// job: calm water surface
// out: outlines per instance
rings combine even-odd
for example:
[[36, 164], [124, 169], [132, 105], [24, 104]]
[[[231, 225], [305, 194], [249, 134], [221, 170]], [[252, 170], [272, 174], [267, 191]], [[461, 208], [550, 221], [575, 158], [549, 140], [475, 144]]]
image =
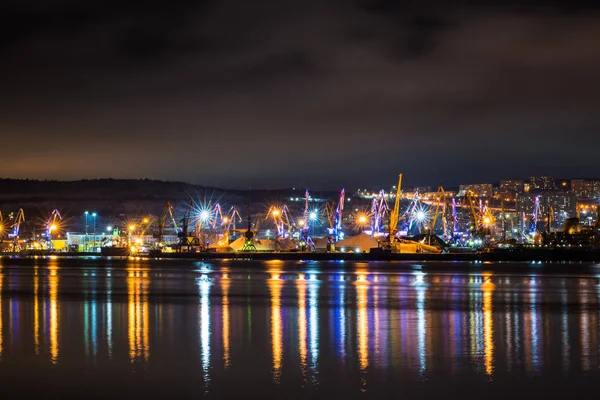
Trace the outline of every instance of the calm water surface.
[[544, 266], [507, 273], [496, 265], [481, 266], [478, 270], [458, 271], [424, 272], [420, 270], [393, 272], [394, 264], [377, 263], [259, 262], [227, 261], [209, 263], [176, 261], [37, 260], [25, 263], [2, 259], [0, 270], [0, 380], [4, 393], [51, 396], [136, 398], [193, 397], [391, 397], [414, 398], [454, 397], [471, 398], [530, 398], [539, 396], [593, 398], [600, 387], [599, 336], [600, 266], [596, 277], [594, 265], [583, 273], [543, 274]]

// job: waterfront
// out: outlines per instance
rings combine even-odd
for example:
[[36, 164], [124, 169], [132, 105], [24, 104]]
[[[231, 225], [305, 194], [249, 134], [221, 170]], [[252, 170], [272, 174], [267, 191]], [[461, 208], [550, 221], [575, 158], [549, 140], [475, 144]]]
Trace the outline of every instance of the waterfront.
[[544, 273], [546, 265], [508, 264], [485, 264], [472, 269], [410, 263], [402, 272], [385, 262], [214, 261], [210, 262], [82, 259], [59, 259], [2, 260], [0, 275], [0, 371], [5, 389], [25, 395], [64, 395], [78, 397], [130, 397], [268, 396], [431, 397], [448, 396], [504, 398], [510, 396], [520, 398], [549, 394], [591, 398], [599, 385], [600, 266], [589, 264], [566, 264], [571, 272]]

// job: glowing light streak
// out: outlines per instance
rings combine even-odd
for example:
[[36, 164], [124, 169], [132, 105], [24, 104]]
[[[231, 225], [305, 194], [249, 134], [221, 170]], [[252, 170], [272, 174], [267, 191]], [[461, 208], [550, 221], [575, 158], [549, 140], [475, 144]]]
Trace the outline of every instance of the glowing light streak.
[[107, 295], [106, 310], [107, 340], [108, 354], [109, 358], [112, 358], [113, 347], [113, 343], [112, 332], [113, 328], [112, 325], [113, 321], [111, 295], [112, 297], [112, 279], [109, 274], [109, 278], [107, 280]]
[[369, 332], [367, 308], [368, 304], [368, 282], [366, 279], [366, 275], [360, 274], [356, 282], [357, 300], [358, 313], [357, 314], [358, 340], [359, 366], [364, 374], [369, 364], [368, 353], [368, 338]]
[[230, 366], [230, 319], [229, 304], [228, 293], [230, 284], [229, 280], [225, 274], [221, 281], [222, 292], [223, 296], [222, 321], [222, 329], [223, 351], [223, 355], [224, 367], [227, 368]]
[[211, 283], [205, 275], [201, 276], [197, 282], [200, 297], [199, 320], [200, 345], [201, 349], [201, 359], [205, 392], [207, 392], [210, 381], [210, 374], [209, 376], [210, 367], [210, 287]]
[[140, 361], [147, 362], [150, 356], [149, 337], [149, 305], [147, 296], [148, 284], [148, 276], [147, 272], [131, 270], [128, 275], [127, 281], [128, 293], [128, 333], [130, 362]]
[[281, 369], [283, 355], [282, 340], [282, 330], [281, 307], [281, 303], [280, 296], [283, 282], [279, 280], [279, 273], [273, 273], [271, 278], [268, 282], [268, 286], [270, 290], [271, 300], [271, 333], [273, 373], [273, 379], [276, 384], [280, 382]]
[[494, 340], [493, 336], [494, 334], [492, 308], [492, 295], [493, 287], [487, 286], [484, 285], [483, 294], [483, 308], [484, 330], [484, 362], [486, 374], [490, 377], [493, 373], [494, 369]]
[[37, 267], [36, 269], [34, 279], [34, 351], [35, 355], [39, 355], [40, 351], [40, 336], [39, 338], [40, 333], [39, 320], [40, 316], [39, 303], [39, 277], [37, 271]]
[[420, 285], [415, 288], [417, 296], [417, 331], [418, 341], [419, 367], [420, 373], [424, 374], [427, 368], [427, 362], [426, 353], [427, 349], [426, 342], [427, 329], [426, 318], [425, 302], [426, 286]]
[[316, 376], [318, 367], [319, 349], [319, 344], [318, 299], [319, 282], [317, 281], [311, 280], [308, 287], [309, 305], [310, 342], [311, 368], [314, 380]]
[[51, 270], [49, 280], [49, 289], [50, 311], [50, 322], [49, 326], [50, 332], [50, 360], [52, 364], [58, 363], [59, 351], [59, 321], [58, 298], [58, 289], [59, 279], [55, 270]]
[[580, 312], [580, 325], [581, 361], [581, 367], [582, 371], [589, 371], [591, 366], [590, 363], [591, 350], [590, 341], [590, 335], [589, 312], [587, 309], [588, 304], [587, 294], [582, 291], [580, 298], [580, 303], [584, 309]]
[[568, 317], [568, 306], [567, 295], [564, 291], [562, 297], [563, 307], [563, 311], [561, 320], [562, 322], [562, 352], [564, 372], [569, 370], [570, 346], [569, 334]]
[[302, 375], [305, 376], [307, 364], [307, 327], [306, 304], [306, 293], [307, 285], [302, 275], [296, 282], [298, 297], [298, 341], [300, 360], [300, 364]]
[[340, 342], [338, 346], [342, 356], [346, 355], [345, 349], [346, 335], [346, 319], [345, 296], [345, 288], [344, 279], [343, 275], [339, 277], [341, 282], [340, 287], [339, 312], [339, 324], [340, 334], [339, 336]]

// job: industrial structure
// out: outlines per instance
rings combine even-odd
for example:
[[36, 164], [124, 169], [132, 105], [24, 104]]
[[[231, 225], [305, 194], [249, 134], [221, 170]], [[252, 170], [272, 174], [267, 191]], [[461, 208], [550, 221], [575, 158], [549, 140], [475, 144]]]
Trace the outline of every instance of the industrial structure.
[[110, 221], [95, 211], [65, 218], [57, 208], [47, 214], [30, 219], [25, 232], [25, 212], [21, 209], [0, 215], [0, 249], [5, 252], [67, 252], [100, 253], [107, 255], [247, 251], [338, 251], [365, 252], [377, 247], [380, 251], [407, 252], [475, 251], [485, 248], [520, 245], [594, 245], [598, 224], [598, 197], [600, 193], [600, 180], [578, 179], [570, 180], [556, 180], [548, 176], [534, 177], [529, 180], [503, 180], [496, 186], [487, 183], [462, 185], [456, 190], [446, 190], [440, 185], [436, 191], [403, 190], [403, 175], [399, 174], [397, 183], [388, 191], [384, 189], [360, 190], [349, 196], [343, 188], [336, 197], [312, 196], [307, 188], [302, 196], [283, 196], [267, 204], [248, 204], [248, 212], [244, 219], [236, 205], [225, 203], [222, 199], [190, 198], [184, 202], [165, 201], [162, 212], [155, 215], [123, 215]]

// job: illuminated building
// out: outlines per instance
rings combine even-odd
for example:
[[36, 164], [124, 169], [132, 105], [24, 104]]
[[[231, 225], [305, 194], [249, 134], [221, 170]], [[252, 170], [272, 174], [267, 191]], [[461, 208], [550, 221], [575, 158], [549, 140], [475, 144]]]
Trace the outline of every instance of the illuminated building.
[[539, 176], [537, 177], [530, 177], [529, 182], [530, 187], [530, 191], [550, 191], [554, 189], [554, 178], [550, 176]]
[[547, 229], [547, 225], [546, 220], [548, 216], [549, 205], [552, 209], [552, 228], [562, 230], [565, 220], [568, 218], [577, 216], [576, 199], [574, 194], [566, 192], [545, 192], [541, 193], [526, 193], [522, 194], [517, 197], [517, 214], [520, 219], [524, 214], [527, 219], [532, 218], [535, 212], [536, 204], [536, 198], [539, 198], [538, 229], [543, 230]]
[[524, 188], [525, 182], [522, 180], [501, 180], [499, 184], [499, 192], [505, 194], [520, 194], [524, 192]]
[[460, 185], [459, 189], [459, 193], [463, 193], [469, 191], [473, 192], [476, 196], [481, 197], [491, 197], [494, 195], [493, 184], [466, 184], [464, 185]]
[[571, 181], [571, 191], [577, 198], [584, 199], [592, 199], [600, 196], [600, 180], [575, 179]]

